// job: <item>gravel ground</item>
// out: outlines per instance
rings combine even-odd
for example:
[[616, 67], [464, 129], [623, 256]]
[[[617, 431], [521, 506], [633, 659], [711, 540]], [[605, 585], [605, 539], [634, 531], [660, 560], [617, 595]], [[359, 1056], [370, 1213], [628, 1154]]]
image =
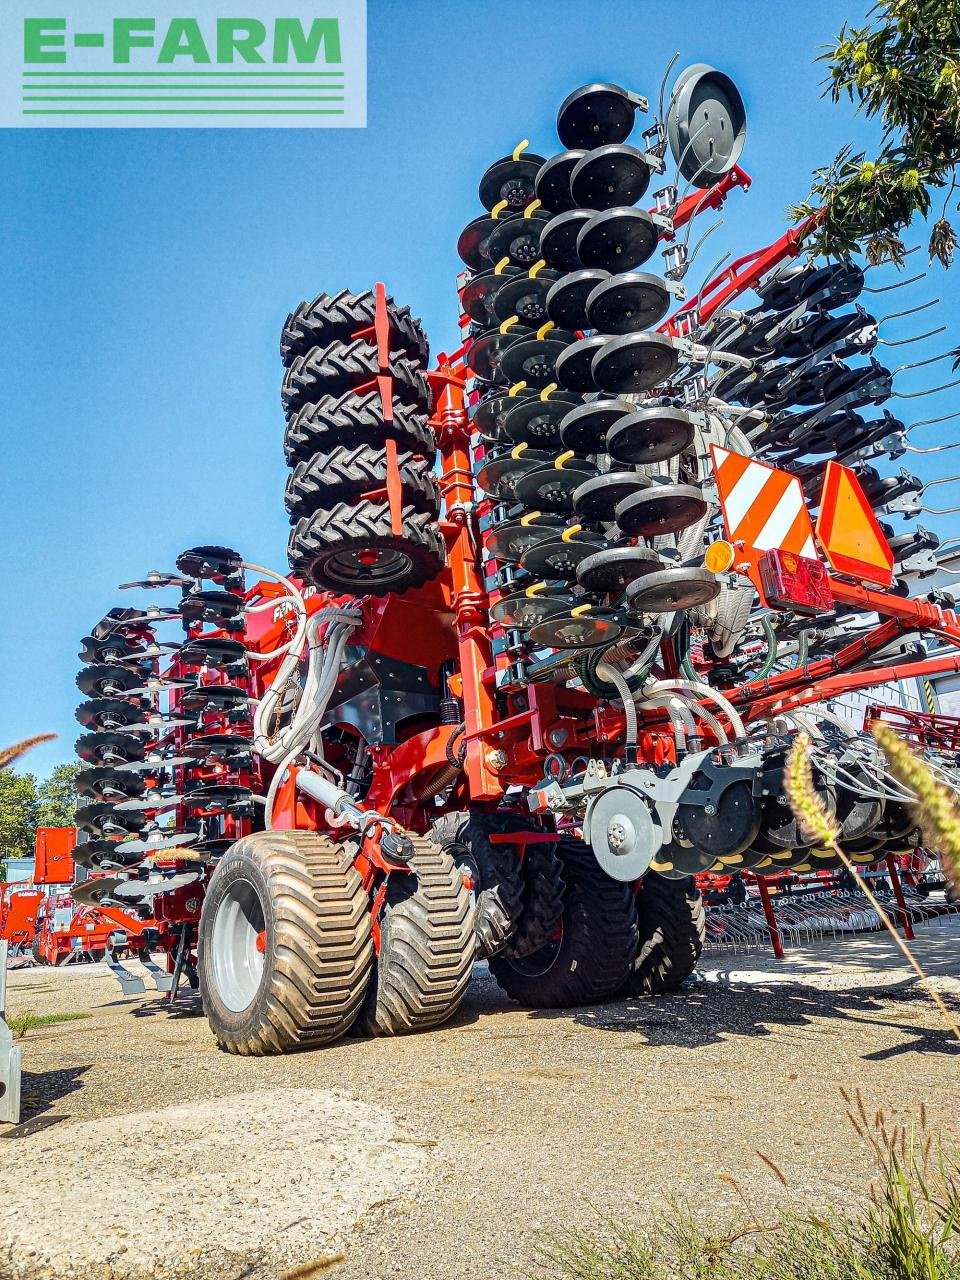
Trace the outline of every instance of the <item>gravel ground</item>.
[[[956, 1134], [957, 1046], [888, 938], [872, 934], [794, 953], [780, 966], [763, 952], [704, 955], [704, 980], [676, 997], [618, 1002], [583, 1010], [529, 1012], [510, 1005], [481, 965], [457, 1020], [434, 1033], [392, 1040], [345, 1040], [321, 1051], [279, 1059], [238, 1059], [218, 1052], [196, 1007], [171, 1018], [154, 995], [124, 998], [106, 969], [28, 970], [9, 974], [9, 1012], [89, 1009], [90, 1019], [30, 1030], [25, 1039], [25, 1124], [0, 1144], [0, 1277], [142, 1280], [146, 1277], [240, 1280], [334, 1273], [346, 1280], [460, 1280], [525, 1274], [538, 1237], [562, 1224], [591, 1225], [601, 1214], [631, 1221], [675, 1195], [716, 1214], [737, 1207], [737, 1191], [720, 1177], [733, 1174], [751, 1203], [840, 1203], [865, 1190], [871, 1172], [865, 1149], [845, 1121], [840, 1086], [860, 1086], [868, 1102], [904, 1119], [925, 1102], [931, 1122]], [[921, 932], [915, 949], [951, 1006], [960, 1013], [960, 919]], [[790, 1181], [785, 1193], [756, 1153], [773, 1159]]]

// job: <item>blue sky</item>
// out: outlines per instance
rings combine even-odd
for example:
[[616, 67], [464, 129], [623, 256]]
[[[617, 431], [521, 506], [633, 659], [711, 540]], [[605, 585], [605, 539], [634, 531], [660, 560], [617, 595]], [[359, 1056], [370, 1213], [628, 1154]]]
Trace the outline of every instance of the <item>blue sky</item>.
[[[663, 69], [678, 49], [681, 63], [710, 62], [734, 77], [747, 100], [748, 140], [742, 163], [755, 179], [749, 194], [735, 193], [699, 267], [706, 269], [727, 247], [736, 255], [773, 240], [786, 227], [786, 206], [807, 193], [809, 173], [845, 143], [873, 132], [847, 108], [821, 100], [815, 55], [845, 19], [858, 21], [866, 6], [835, 0], [804, 3], [604, 0], [601, 5], [559, 0], [445, 2], [369, 0], [369, 126], [364, 130], [151, 130], [1, 131], [0, 417], [5, 435], [2, 524], [3, 597], [0, 637], [5, 683], [0, 702], [0, 744], [40, 731], [56, 731], [59, 741], [33, 754], [28, 767], [41, 774], [73, 754], [78, 639], [113, 605], [126, 602], [115, 584], [172, 564], [179, 549], [207, 541], [234, 545], [248, 558], [284, 569], [286, 533], [278, 336], [286, 313], [303, 298], [345, 286], [359, 291], [379, 278], [423, 319], [435, 351], [457, 344], [456, 236], [479, 208], [475, 189], [484, 168], [526, 136], [542, 155], [556, 152], [555, 109], [570, 90], [590, 80], [613, 80], [655, 98]], [[890, 296], [889, 311], [947, 290], [936, 266], [925, 283]], [[949, 410], [943, 396], [914, 406], [915, 418]], [[926, 355], [960, 342], [954, 331], [929, 344]], [[936, 322], [957, 326], [956, 305], [944, 305]], [[932, 386], [942, 364], [911, 384]], [[925, 444], [956, 427], [927, 431]]]

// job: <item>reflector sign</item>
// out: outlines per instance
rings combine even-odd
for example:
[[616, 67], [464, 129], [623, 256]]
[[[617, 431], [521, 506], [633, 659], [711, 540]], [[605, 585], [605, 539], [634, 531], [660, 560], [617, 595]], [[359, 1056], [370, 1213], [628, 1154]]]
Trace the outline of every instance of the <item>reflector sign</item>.
[[800, 481], [788, 473], [740, 454], [712, 444], [711, 454], [718, 487], [718, 493], [728, 538], [736, 547], [739, 558], [754, 563], [761, 552], [775, 548], [816, 559], [813, 530]]
[[826, 467], [816, 527], [817, 538], [829, 564], [835, 571], [888, 588], [893, 580], [894, 556], [854, 472], [835, 461], [830, 461]]

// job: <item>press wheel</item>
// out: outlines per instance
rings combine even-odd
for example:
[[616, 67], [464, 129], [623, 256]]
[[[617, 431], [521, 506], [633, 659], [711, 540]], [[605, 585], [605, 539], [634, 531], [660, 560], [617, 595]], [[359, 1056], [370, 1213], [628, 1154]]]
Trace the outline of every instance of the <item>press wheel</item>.
[[646, 490], [632, 495], [620, 503], [616, 510], [616, 522], [627, 535], [649, 538], [664, 534], [673, 534], [695, 523], [706, 514], [708, 507], [699, 489], [691, 485], [677, 484], [651, 484]]
[[636, 581], [627, 588], [627, 596], [631, 609], [639, 613], [665, 613], [697, 607], [715, 598], [720, 593], [720, 585], [715, 576], [706, 569], [693, 567], [677, 567], [649, 574]]

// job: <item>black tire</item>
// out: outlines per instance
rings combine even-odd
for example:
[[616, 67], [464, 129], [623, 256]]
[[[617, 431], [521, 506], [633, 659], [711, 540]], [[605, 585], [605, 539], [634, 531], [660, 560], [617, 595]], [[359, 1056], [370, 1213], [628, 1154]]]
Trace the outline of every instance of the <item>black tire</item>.
[[[286, 485], [285, 505], [293, 520], [310, 515], [322, 507], [331, 507], [342, 501], [354, 501], [364, 493], [384, 488], [387, 478], [387, 457], [385, 449], [374, 445], [360, 445], [352, 447], [340, 447], [314, 456], [297, 464]], [[431, 473], [427, 462], [413, 458], [411, 454], [399, 454], [398, 466], [403, 492], [403, 504], [437, 517], [440, 509], [439, 483]]]
[[[358, 1015], [374, 963], [369, 898], [347, 852], [326, 837], [312, 832], [271, 832], [254, 833], [235, 842], [220, 859], [207, 889], [199, 926], [198, 967], [204, 1010], [221, 1049], [244, 1056], [281, 1053], [323, 1045], [346, 1033]], [[262, 971], [252, 941], [258, 934], [264, 941]], [[240, 921], [231, 932], [231, 919]]]
[[649, 871], [644, 878], [636, 900], [639, 934], [639, 948], [629, 977], [622, 990], [629, 995], [654, 995], [677, 990], [694, 971], [703, 948], [705, 936], [705, 911], [701, 895], [692, 878], [671, 879]]
[[445, 1023], [457, 1010], [469, 984], [475, 953], [474, 911], [470, 892], [450, 854], [429, 839], [415, 837], [411, 873], [396, 872], [389, 877], [386, 898], [380, 920], [380, 948], [375, 968], [355, 1030], [374, 1036], [398, 1035], [427, 1030]]
[[517, 925], [504, 952], [508, 957], [521, 958], [531, 955], [545, 946], [554, 935], [563, 913], [565, 883], [563, 875], [563, 865], [550, 844], [534, 843], [527, 846], [522, 862], [523, 892], [523, 904]]
[[[317, 402], [323, 396], [341, 394], [370, 381], [379, 373], [377, 346], [363, 340], [347, 344], [334, 343], [322, 348], [315, 348], [294, 360], [284, 377], [281, 390], [281, 401], [288, 417], [296, 413], [304, 404]], [[399, 351], [389, 353], [389, 372], [393, 378], [393, 400], [413, 407], [428, 414], [431, 407], [431, 393], [425, 375]]]
[[393, 419], [385, 419], [379, 391], [371, 391], [360, 397], [350, 391], [338, 397], [324, 396], [315, 403], [304, 405], [288, 423], [284, 443], [285, 458], [289, 465], [340, 445], [348, 447], [365, 443], [379, 448], [387, 437], [394, 439], [402, 450], [424, 456], [432, 466], [436, 453], [436, 440], [424, 414], [399, 404], [393, 405]]
[[524, 904], [524, 884], [520, 859], [514, 846], [489, 841], [490, 834], [538, 829], [518, 815], [453, 813], [442, 816], [434, 825], [431, 832], [432, 838], [450, 853], [455, 863], [468, 872], [474, 880], [476, 953], [478, 959], [488, 958], [503, 950], [512, 938], [521, 918]]
[[363, 502], [355, 505], [343, 503], [300, 519], [292, 529], [288, 545], [288, 557], [291, 571], [307, 583], [340, 594], [383, 596], [391, 593], [398, 594], [429, 581], [439, 573], [445, 562], [445, 544], [433, 518], [410, 507], [403, 510], [401, 535], [393, 533], [388, 503]]
[[613, 880], [601, 870], [588, 846], [577, 840], [565, 839], [557, 846], [566, 884], [563, 914], [555, 937], [542, 949], [524, 958], [497, 955], [489, 960], [490, 971], [501, 988], [516, 1002], [531, 1008], [573, 1007], [599, 1002], [617, 993], [629, 974], [637, 952], [638, 936], [636, 913], [630, 886]]
[[[374, 324], [376, 299], [372, 290], [354, 294], [345, 289], [331, 295], [321, 294], [311, 302], [303, 302], [288, 317], [281, 334], [280, 349], [284, 364], [289, 366], [295, 358], [318, 346], [323, 346], [335, 341], [349, 341], [357, 331]], [[411, 316], [410, 307], [399, 307], [388, 296], [387, 305], [393, 339], [392, 345], [403, 350], [423, 368], [429, 361], [429, 346], [419, 321]]]

